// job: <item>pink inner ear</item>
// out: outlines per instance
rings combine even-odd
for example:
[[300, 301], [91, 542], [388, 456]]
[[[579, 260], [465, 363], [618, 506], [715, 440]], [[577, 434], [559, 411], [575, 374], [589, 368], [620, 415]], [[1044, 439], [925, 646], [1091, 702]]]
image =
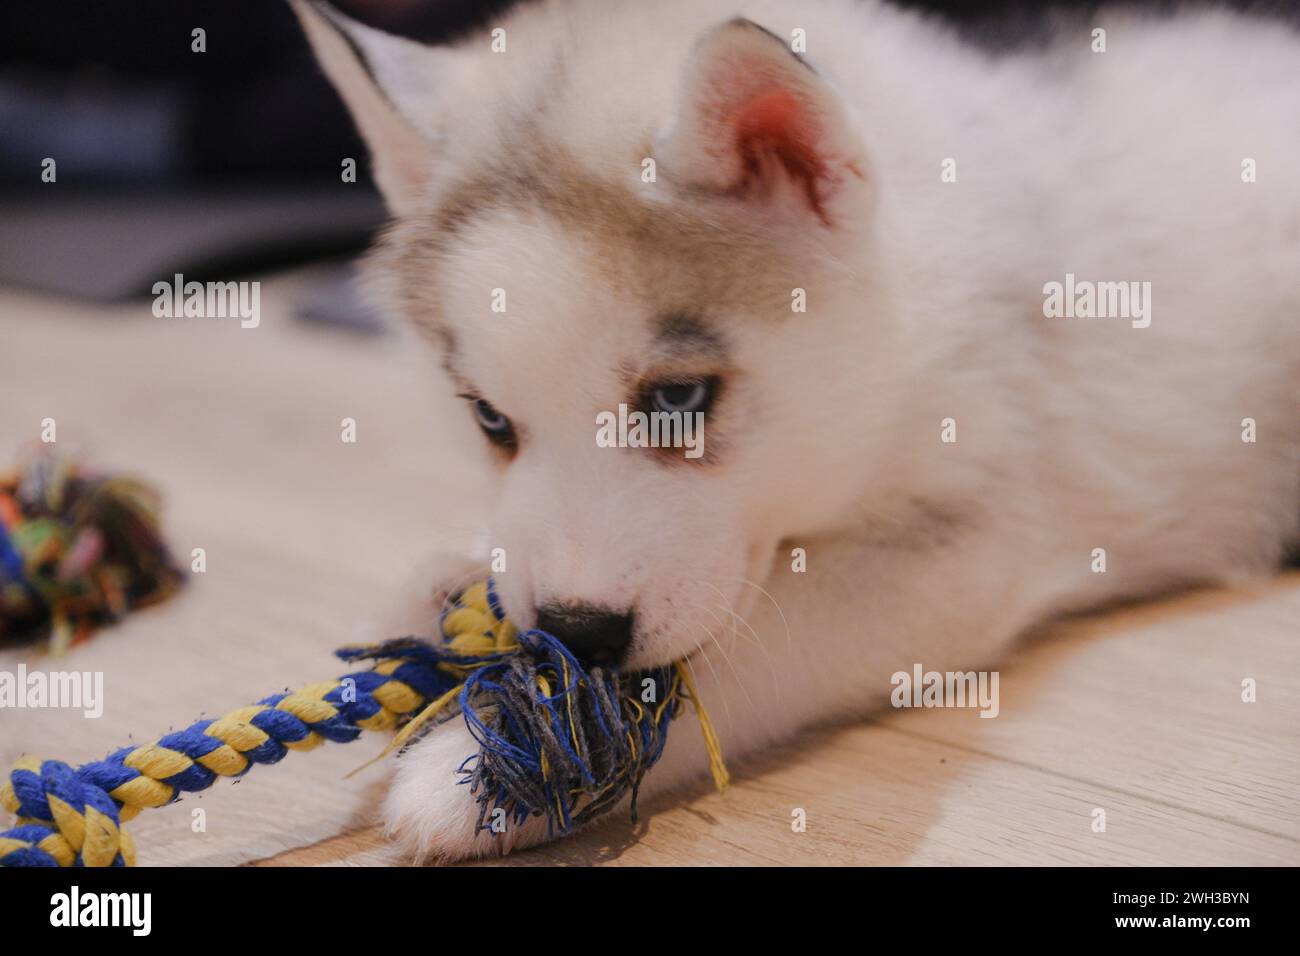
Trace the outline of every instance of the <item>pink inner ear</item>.
[[762, 178], [765, 156], [776, 159], [790, 179], [801, 187], [812, 209], [826, 225], [831, 225], [819, 192], [819, 182], [827, 176], [826, 164], [815, 148], [816, 133], [805, 106], [793, 92], [777, 88], [749, 97], [730, 118], [742, 166], [742, 180], [737, 187], [743, 190], [751, 187]]

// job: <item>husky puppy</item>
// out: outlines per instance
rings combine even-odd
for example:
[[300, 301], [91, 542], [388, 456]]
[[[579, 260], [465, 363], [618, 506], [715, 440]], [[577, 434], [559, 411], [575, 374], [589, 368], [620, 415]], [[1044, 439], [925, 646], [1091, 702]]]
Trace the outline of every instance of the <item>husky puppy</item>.
[[[1062, 615], [1197, 584], [1231, 583], [1271, 573], [1298, 536], [1300, 504], [1300, 36], [1282, 24], [1209, 10], [1153, 20], [1127, 13], [1104, 16], [1035, 49], [990, 57], [931, 20], [881, 4], [846, 0], [541, 0], [521, 6], [487, 31], [449, 48], [430, 48], [353, 23], [323, 4], [292, 0], [321, 61], [361, 127], [393, 219], [370, 264], [389, 306], [428, 333], [491, 451], [499, 494], [487, 541], [508, 556], [498, 588], [513, 620], [563, 633], [582, 658], [640, 668], [686, 658], [733, 762], [780, 743], [808, 725], [864, 714], [888, 701], [894, 672], [987, 668], [1027, 628]], [[460, 722], [446, 723], [401, 757], [385, 811], [391, 830], [418, 856], [455, 861], [544, 840], [540, 823], [494, 835], [476, 832], [476, 806], [456, 771], [475, 745]], [[597, 442], [598, 422], [621, 409], [703, 416], [702, 454]], [[692, 783], [708, 766], [695, 729], [682, 725], [643, 786], [645, 795]], [[405, 626], [428, 634], [439, 598], [475, 568], [472, 555], [437, 557]]]

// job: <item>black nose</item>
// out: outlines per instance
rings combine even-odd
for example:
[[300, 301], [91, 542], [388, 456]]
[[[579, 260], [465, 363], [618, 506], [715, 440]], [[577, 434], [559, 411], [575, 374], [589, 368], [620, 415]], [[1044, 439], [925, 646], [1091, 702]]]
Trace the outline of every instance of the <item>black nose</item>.
[[633, 627], [633, 615], [616, 613], [606, 608], [579, 604], [559, 604], [551, 603], [537, 609], [537, 628], [555, 636], [586, 666], [607, 666], [620, 664], [631, 642]]

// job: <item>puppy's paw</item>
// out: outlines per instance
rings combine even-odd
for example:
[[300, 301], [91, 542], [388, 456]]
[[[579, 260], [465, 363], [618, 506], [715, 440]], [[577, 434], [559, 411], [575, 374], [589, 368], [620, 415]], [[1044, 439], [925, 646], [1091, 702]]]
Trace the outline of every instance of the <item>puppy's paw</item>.
[[374, 640], [408, 636], [428, 637], [436, 634], [439, 617], [446, 601], [487, 574], [486, 565], [468, 556], [452, 552], [438, 552], [418, 564], [398, 591], [380, 620]]
[[397, 759], [397, 769], [387, 797], [384, 812], [387, 832], [407, 856], [419, 862], [449, 863], [467, 859], [499, 855], [546, 840], [545, 820], [535, 816], [518, 825], [511, 819], [498, 822], [499, 833], [478, 828], [480, 808], [459, 770], [469, 756], [478, 752], [478, 745], [459, 716], [432, 730]]

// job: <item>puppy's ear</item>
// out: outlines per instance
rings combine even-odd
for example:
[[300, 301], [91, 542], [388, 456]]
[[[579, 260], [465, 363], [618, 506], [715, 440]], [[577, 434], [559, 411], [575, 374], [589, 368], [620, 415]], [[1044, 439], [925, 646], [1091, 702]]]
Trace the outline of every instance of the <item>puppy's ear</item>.
[[749, 20], [737, 18], [710, 30], [698, 42], [689, 60], [672, 125], [659, 136], [654, 149], [660, 174], [669, 182], [736, 197], [746, 202], [790, 205], [830, 226], [833, 222], [833, 203], [859, 184], [866, 168], [865, 156], [843, 101], [830, 84], [778, 37]]
[[370, 151], [375, 177], [390, 209], [397, 214], [411, 210], [422, 196], [432, 176], [435, 154], [437, 102], [452, 53], [388, 34], [353, 21], [328, 4], [314, 0], [288, 0], [299, 19], [320, 64], [346, 104]]

